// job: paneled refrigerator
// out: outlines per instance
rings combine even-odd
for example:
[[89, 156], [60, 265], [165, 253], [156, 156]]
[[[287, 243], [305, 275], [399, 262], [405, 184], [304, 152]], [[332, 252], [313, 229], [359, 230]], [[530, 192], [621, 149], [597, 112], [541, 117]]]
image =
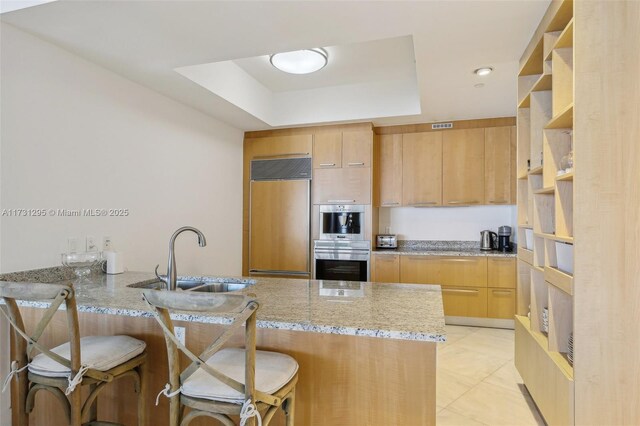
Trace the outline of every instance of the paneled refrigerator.
[[299, 158], [254, 160], [251, 163], [249, 245], [249, 271], [252, 276], [270, 276], [310, 278], [310, 182], [312, 175], [312, 163], [310, 157]]

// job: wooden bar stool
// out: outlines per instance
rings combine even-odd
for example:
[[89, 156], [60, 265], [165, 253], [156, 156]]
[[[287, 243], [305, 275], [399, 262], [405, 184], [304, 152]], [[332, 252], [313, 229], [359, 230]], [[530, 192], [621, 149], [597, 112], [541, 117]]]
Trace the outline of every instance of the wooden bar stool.
[[[72, 284], [9, 283], [3, 281], [0, 285], [0, 295], [7, 307], [8, 314], [0, 310], [6, 316], [14, 331], [14, 353], [17, 359], [12, 362], [10, 375], [5, 379], [3, 391], [13, 376], [17, 376], [18, 407], [14, 412], [20, 426], [28, 426], [28, 417], [34, 406], [36, 393], [41, 390], [50, 391], [62, 404], [70, 426], [81, 426], [83, 417], [87, 419], [86, 425], [113, 424], [97, 421], [97, 396], [109, 382], [125, 377], [131, 377], [134, 381], [135, 390], [138, 394], [138, 425], [146, 425], [145, 403], [145, 342], [128, 336], [90, 336], [80, 338], [77, 309]], [[66, 307], [69, 342], [51, 349], [43, 347], [38, 341], [58, 309], [64, 303]], [[32, 334], [27, 333], [16, 300], [31, 301], [47, 301], [51, 303]], [[90, 385], [90, 392], [83, 404], [80, 385]], [[33, 357], [35, 349], [39, 353]]]
[[[170, 398], [170, 426], [186, 426], [195, 418], [204, 416], [213, 418], [228, 426], [234, 426], [231, 415], [240, 416], [241, 425], [253, 425], [257, 416], [261, 425], [268, 425], [278, 408], [282, 406], [286, 416], [286, 426], [294, 426], [295, 387], [298, 379], [297, 374], [298, 364], [291, 356], [274, 352], [256, 351], [256, 313], [259, 307], [256, 298], [239, 294], [212, 294], [150, 290], [143, 293], [144, 297], [164, 332], [168, 352], [169, 382], [157, 397], [164, 395]], [[197, 357], [176, 338], [169, 312], [174, 310], [202, 313], [233, 314], [233, 323]], [[221, 348], [225, 343], [245, 323], [245, 348]], [[193, 362], [184, 370], [180, 372], [179, 350]], [[185, 407], [191, 409], [184, 415]]]

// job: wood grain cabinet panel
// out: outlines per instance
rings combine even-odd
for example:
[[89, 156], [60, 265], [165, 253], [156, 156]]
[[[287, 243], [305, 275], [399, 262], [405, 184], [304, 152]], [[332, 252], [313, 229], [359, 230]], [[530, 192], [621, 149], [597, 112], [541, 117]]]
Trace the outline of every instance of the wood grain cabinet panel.
[[373, 135], [372, 131], [346, 131], [342, 133], [342, 167], [346, 168], [357, 167], [371, 167]]
[[425, 207], [442, 205], [442, 184], [443, 174], [442, 161], [443, 147], [442, 132], [427, 132], [423, 133], [403, 134], [402, 159], [402, 204], [406, 206]]
[[442, 293], [443, 305], [445, 315], [450, 316], [478, 317], [483, 318], [487, 317], [487, 288], [442, 286]]
[[355, 167], [353, 168], [323, 168], [314, 170], [314, 174], [312, 184], [313, 204], [371, 204], [371, 168]]
[[513, 319], [515, 314], [516, 294], [516, 289], [494, 288], [488, 288], [488, 297], [487, 316], [491, 318], [506, 319]]
[[245, 140], [245, 152], [244, 156], [246, 161], [253, 159], [270, 158], [275, 158], [283, 156], [308, 156], [312, 154], [313, 144], [313, 136], [310, 134], [305, 134], [301, 135], [288, 135], [249, 139]]
[[318, 133], [314, 136], [313, 149], [313, 168], [338, 168], [342, 167], [342, 132], [332, 132], [330, 133]]
[[487, 284], [489, 287], [502, 288], [507, 288], [512, 289], [516, 288], [517, 277], [516, 272], [516, 258], [489, 257], [487, 260], [488, 264], [488, 273]]
[[371, 280], [375, 282], [384, 283], [400, 283], [400, 264], [399, 255], [385, 254], [374, 254], [372, 257], [373, 263], [372, 267]]
[[516, 205], [517, 201], [517, 140], [517, 130], [515, 126], [511, 126], [510, 137], [510, 148], [511, 162], [510, 166], [511, 174], [510, 204]]
[[379, 141], [379, 181], [379, 198], [381, 207], [387, 207], [400, 206], [402, 203], [403, 179], [403, 136], [400, 134], [392, 134], [388, 135], [381, 135]]
[[484, 138], [485, 129], [464, 129], [443, 132], [442, 139], [442, 185], [443, 205], [451, 206], [460, 205], [475, 205], [484, 203], [485, 149]]
[[440, 278], [440, 260], [438, 257], [426, 256], [400, 256], [400, 282], [403, 283], [426, 284], [439, 284]]
[[485, 204], [511, 204], [511, 127], [494, 127], [485, 129], [484, 179], [485, 199]]
[[440, 273], [438, 285], [448, 286], [487, 287], [487, 261], [486, 257], [462, 257], [454, 256], [452, 257], [441, 257], [439, 261], [440, 263]]

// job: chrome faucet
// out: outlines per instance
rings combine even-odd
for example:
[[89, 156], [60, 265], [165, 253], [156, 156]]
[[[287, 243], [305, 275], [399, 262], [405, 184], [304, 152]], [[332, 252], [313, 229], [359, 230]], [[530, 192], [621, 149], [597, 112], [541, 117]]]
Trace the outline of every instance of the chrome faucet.
[[206, 239], [203, 233], [194, 227], [186, 226], [180, 228], [174, 232], [170, 239], [169, 246], [169, 254], [167, 270], [167, 274], [165, 278], [159, 276], [157, 272], [159, 265], [156, 266], [156, 276], [166, 284], [167, 290], [174, 291], [177, 289], [177, 274], [175, 256], [175, 240], [182, 232], [189, 231], [196, 233], [198, 237], [198, 243], [200, 247], [206, 247]]

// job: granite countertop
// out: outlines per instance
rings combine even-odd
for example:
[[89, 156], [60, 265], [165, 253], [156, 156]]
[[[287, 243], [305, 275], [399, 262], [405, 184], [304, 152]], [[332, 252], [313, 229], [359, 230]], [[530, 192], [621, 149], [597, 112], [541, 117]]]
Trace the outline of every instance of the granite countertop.
[[517, 246], [513, 244], [514, 247], [512, 252], [501, 252], [496, 250], [488, 251], [480, 250], [478, 241], [443, 241], [421, 240], [398, 240], [398, 249], [377, 249], [374, 253], [378, 255], [390, 254], [407, 255], [440, 256], [469, 256], [474, 257], [478, 256], [491, 257], [517, 257]]
[[[445, 342], [444, 314], [440, 286], [433, 285], [358, 283], [329, 281], [265, 278], [257, 278], [256, 283], [239, 292], [255, 294], [260, 304], [257, 316], [257, 327], [264, 328], [420, 341]], [[143, 285], [157, 280], [153, 273], [139, 272], [127, 272], [117, 275], [107, 275], [97, 272], [88, 277], [90, 281], [74, 283], [77, 298], [78, 312], [84, 312], [139, 317], [152, 317], [141, 295], [143, 288], [133, 288], [128, 285]], [[0, 282], [37, 282], [52, 283], [73, 281], [76, 277], [65, 268], [58, 267], [0, 275]], [[171, 317], [176, 320], [206, 323], [224, 324], [232, 322], [230, 316], [194, 314], [174, 312]], [[47, 307], [49, 303], [24, 301], [21, 306]], [[246, 282], [249, 278], [234, 278], [236, 282]]]

